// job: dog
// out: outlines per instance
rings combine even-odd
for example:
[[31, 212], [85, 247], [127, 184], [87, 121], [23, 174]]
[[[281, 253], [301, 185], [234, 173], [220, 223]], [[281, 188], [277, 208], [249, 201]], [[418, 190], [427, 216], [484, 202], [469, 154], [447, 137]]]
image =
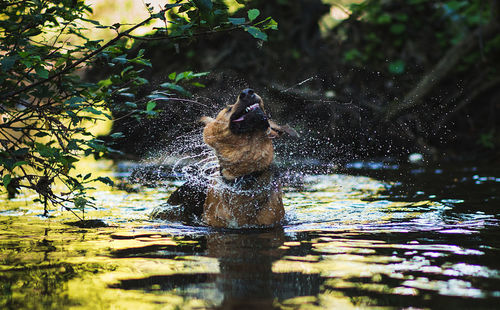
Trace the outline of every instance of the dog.
[[286, 133], [292, 136], [298, 137], [297, 132], [287, 125], [281, 126], [269, 119], [262, 98], [251, 89], [245, 89], [239, 95], [235, 104], [226, 106], [215, 118], [207, 117], [202, 117], [200, 122], [204, 123], [203, 139], [206, 144], [213, 149], [218, 160], [220, 169], [217, 173], [217, 177], [211, 179], [204, 185], [187, 182], [176, 190], [168, 199], [168, 204], [179, 208], [164, 212], [157, 213], [155, 217], [165, 219], [186, 221], [193, 217], [201, 218], [203, 224], [214, 227], [225, 228], [246, 228], [273, 227], [281, 224], [285, 214], [282, 199], [282, 190], [277, 170], [273, 163], [274, 157], [273, 139], [277, 138]]

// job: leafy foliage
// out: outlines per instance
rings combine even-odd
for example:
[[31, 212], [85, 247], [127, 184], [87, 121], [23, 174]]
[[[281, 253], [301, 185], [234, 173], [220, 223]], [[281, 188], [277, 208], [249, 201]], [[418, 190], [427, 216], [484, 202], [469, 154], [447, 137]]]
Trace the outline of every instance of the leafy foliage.
[[[358, 4], [352, 4], [350, 8], [354, 17], [360, 17], [360, 21], [369, 26], [363, 36], [360, 49], [352, 49], [345, 52], [343, 59], [351, 64], [362, 67], [369, 63], [387, 63], [386, 71], [392, 75], [399, 75], [404, 73], [410, 62], [417, 62], [405, 55], [415, 42], [415, 38], [422, 34], [424, 28], [428, 27], [430, 22], [438, 25], [441, 30], [435, 33], [435, 39], [441, 48], [447, 48], [459, 42], [469, 32], [487, 23], [492, 17], [490, 6], [482, 1], [478, 0], [444, 0], [440, 1], [422, 0], [410, 0], [403, 6], [396, 1], [376, 1], [365, 1]], [[390, 44], [392, 50], [400, 51], [398, 55], [388, 55], [387, 45]], [[415, 13], [426, 17], [425, 24], [421, 18], [416, 17]], [[477, 56], [474, 61], [478, 60]]]
[[[156, 115], [155, 93], [148, 97], [146, 104], [138, 104], [135, 93], [149, 81], [142, 76], [144, 69], [152, 66], [142, 50], [131, 57], [126, 44], [127, 40], [182, 40], [213, 32], [244, 29], [258, 39], [267, 40], [264, 30], [277, 28], [271, 17], [257, 23], [258, 10], [249, 10], [248, 19], [228, 19], [227, 11], [220, 3], [207, 0], [165, 2], [165, 7], [155, 10], [147, 3], [145, 8], [149, 13], [149, 17], [136, 25], [102, 25], [99, 21], [88, 19], [92, 9], [81, 0], [49, 0], [45, 1], [13, 1], [0, 3], [0, 115], [0, 182], [11, 198], [22, 189], [36, 190], [47, 214], [49, 204], [60, 205], [83, 219], [86, 208], [93, 205], [93, 199], [86, 194], [95, 180], [110, 185], [114, 184], [110, 178], [93, 178], [91, 173], [75, 175], [71, 172], [82, 156], [92, 155], [97, 158], [114, 151], [109, 145], [94, 136], [87, 128], [101, 119], [112, 119], [110, 111], [121, 110], [137, 117], [152, 117]], [[207, 74], [187, 72], [169, 74], [170, 81], [161, 85], [162, 100], [176, 93], [186, 97], [192, 96], [179, 83], [190, 83], [198, 87], [204, 86], [193, 80]], [[104, 62], [116, 72], [94, 84], [81, 79], [79, 73], [97, 59]], [[92, 28], [107, 28], [116, 31], [116, 36], [106, 43], [86, 36]], [[163, 21], [166, 27], [155, 28], [149, 37], [135, 37], [133, 31], [158, 20]], [[56, 182], [62, 186], [61, 190], [54, 190]], [[121, 137], [118, 132], [111, 137]]]

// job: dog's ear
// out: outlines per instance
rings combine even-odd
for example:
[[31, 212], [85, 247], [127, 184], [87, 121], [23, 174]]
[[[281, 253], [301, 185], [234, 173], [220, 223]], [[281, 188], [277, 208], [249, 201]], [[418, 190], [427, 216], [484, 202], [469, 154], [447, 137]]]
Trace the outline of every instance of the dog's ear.
[[291, 136], [297, 138], [301, 136], [291, 127], [287, 124], [282, 126], [277, 124], [273, 121], [269, 119], [269, 123], [270, 127], [272, 133], [273, 131], [273, 138], [282, 136], [285, 132]]
[[199, 121], [200, 122], [206, 125], [207, 125], [212, 122], [216, 120], [210, 117], [204, 116], [200, 118]]

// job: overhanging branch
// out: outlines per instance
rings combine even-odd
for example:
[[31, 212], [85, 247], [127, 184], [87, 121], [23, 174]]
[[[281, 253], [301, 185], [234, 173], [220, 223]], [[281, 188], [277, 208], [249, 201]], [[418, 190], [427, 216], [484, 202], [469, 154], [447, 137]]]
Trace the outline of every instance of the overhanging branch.
[[146, 24], [157, 17], [154, 16], [159, 14], [163, 14], [171, 8], [167, 8], [154, 15], [153, 15], [125, 31], [120, 33], [114, 38], [99, 48], [87, 55], [67, 66], [62, 70], [51, 75], [45, 79], [40, 80], [34, 83], [28, 85], [18, 90], [8, 93], [0, 95], [0, 100], [7, 99], [28, 91], [38, 86], [46, 83], [54, 79], [59, 76], [66, 74], [79, 65], [84, 62], [87, 61], [103, 51], [103, 50], [117, 42], [121, 38], [126, 36], [138, 28]]
[[421, 105], [424, 99], [444, 78], [448, 76], [464, 56], [478, 45], [478, 39], [486, 40], [498, 34], [500, 27], [498, 19], [500, 14], [499, 11], [498, 0], [492, 0], [491, 9], [492, 7], [492, 19], [484, 28], [480, 27], [471, 33], [455, 46], [451, 47], [445, 55], [441, 59], [420, 81], [400, 102], [395, 102], [390, 105], [385, 114], [384, 119], [388, 122], [393, 120], [407, 111]]

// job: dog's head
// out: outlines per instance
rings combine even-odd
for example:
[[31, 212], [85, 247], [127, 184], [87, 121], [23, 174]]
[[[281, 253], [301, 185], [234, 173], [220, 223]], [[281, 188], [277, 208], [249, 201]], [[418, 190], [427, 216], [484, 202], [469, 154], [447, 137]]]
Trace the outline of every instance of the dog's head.
[[228, 179], [232, 179], [258, 171], [263, 171], [271, 165], [274, 155], [273, 145], [271, 140], [285, 133], [295, 136], [299, 136], [289, 125], [281, 126], [269, 119], [260, 96], [250, 89], [245, 89], [239, 95], [235, 104], [226, 106], [215, 118], [204, 116], [199, 120], [205, 124], [203, 132], [203, 138], [205, 143], [214, 149], [217, 155], [223, 176]]
[[239, 95], [235, 104], [226, 106], [217, 116], [215, 119], [205, 116], [199, 120], [206, 125], [216, 122], [218, 128], [226, 128], [230, 133], [235, 135], [250, 134], [261, 132], [266, 132], [267, 137], [271, 139], [278, 137], [286, 133], [294, 137], [300, 136], [294, 129], [287, 125], [281, 126], [270, 119], [266, 112], [262, 98], [251, 89], [244, 89]]
[[229, 122], [229, 128], [232, 133], [237, 134], [242, 134], [260, 131], [266, 131], [269, 127], [268, 117], [265, 111], [263, 102], [260, 96], [255, 93], [252, 89], [245, 89], [240, 93], [236, 102], [234, 105], [227, 107], [226, 113], [230, 113]]

